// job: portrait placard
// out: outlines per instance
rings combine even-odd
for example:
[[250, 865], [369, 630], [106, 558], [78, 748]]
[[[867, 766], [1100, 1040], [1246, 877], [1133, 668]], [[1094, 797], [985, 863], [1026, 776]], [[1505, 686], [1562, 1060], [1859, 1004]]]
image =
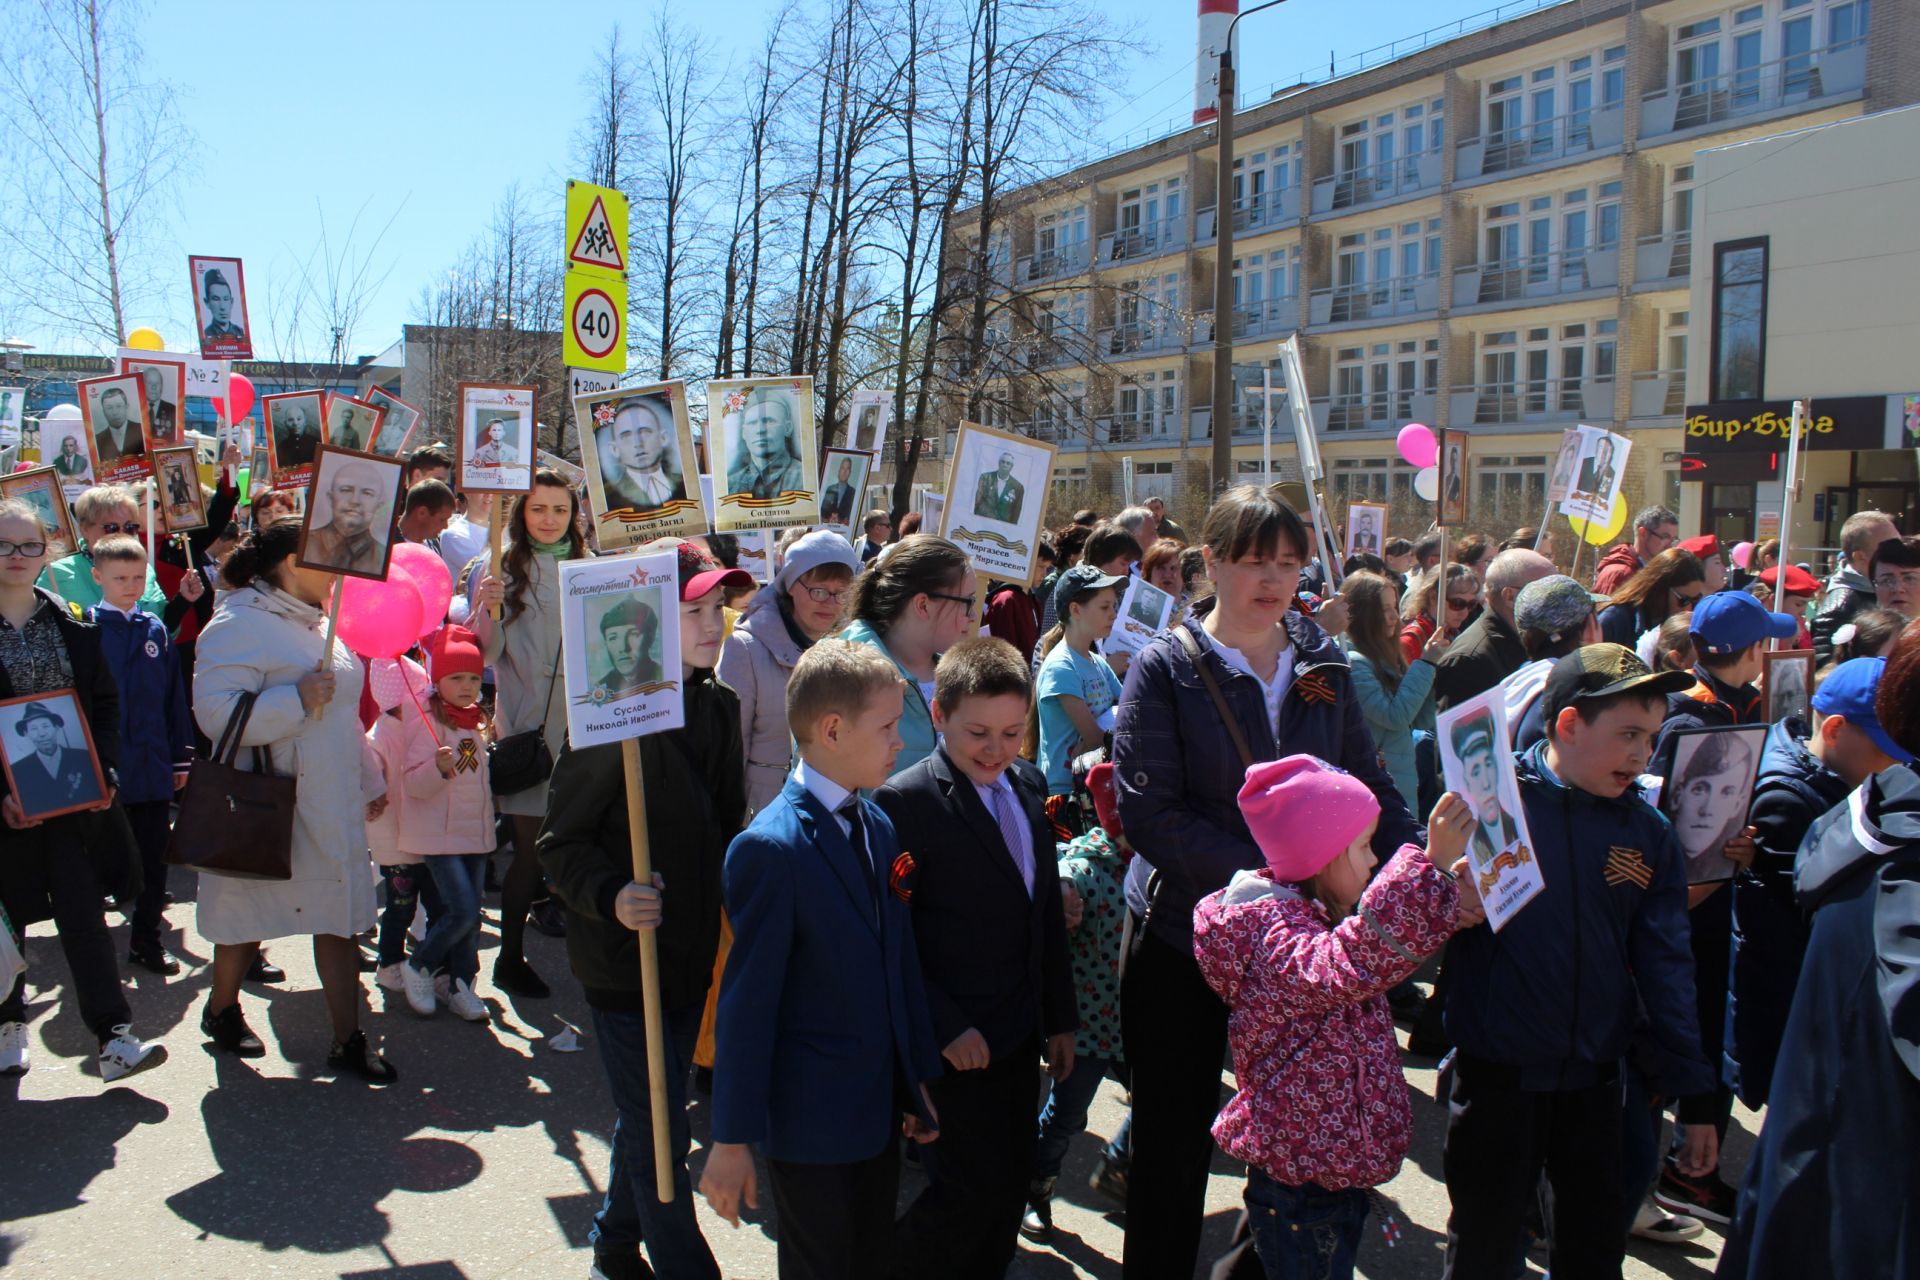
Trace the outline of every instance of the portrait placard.
[[1468, 479], [1466, 471], [1468, 436], [1465, 431], [1446, 430], [1441, 433], [1439, 456], [1437, 523], [1444, 526], [1461, 524], [1466, 518], [1466, 488]]
[[1815, 653], [1811, 648], [1763, 652], [1763, 683], [1765, 701], [1764, 719], [1770, 724], [1791, 716], [1811, 725], [1811, 695], [1814, 685]]
[[201, 355], [207, 359], [228, 360], [249, 360], [253, 358], [250, 327], [247, 316], [242, 265], [239, 259], [192, 255], [189, 262]]
[[855, 522], [862, 513], [860, 502], [872, 467], [874, 455], [857, 449], [833, 447], [823, 451], [820, 493], [820, 522], [846, 534], [852, 541]]
[[33, 507], [43, 527], [48, 545], [47, 556], [49, 562], [71, 555], [79, 549], [79, 538], [73, 520], [62, 477], [54, 466], [43, 466], [0, 477], [0, 498], [19, 499]]
[[1577, 464], [1581, 455], [1586, 430], [1576, 426], [1563, 432], [1560, 445], [1549, 476], [1547, 499], [1549, 507], [1564, 501], [1571, 489]]
[[678, 560], [675, 552], [654, 553], [567, 561], [560, 563], [561, 622], [569, 743], [575, 749], [625, 740], [682, 727], [684, 717], [680, 672]]
[[11, 439], [17, 439], [22, 426], [26, 396], [26, 389], [22, 387], [0, 386], [0, 433]]
[[305, 489], [311, 480], [318, 448], [324, 443], [325, 393], [318, 391], [301, 391], [266, 395], [260, 398], [261, 411], [268, 428], [271, 487]]
[[154, 450], [155, 478], [164, 533], [169, 537], [207, 527], [208, 519], [205, 495], [200, 483], [195, 446], [188, 446]]
[[1347, 515], [1346, 554], [1350, 556], [1363, 554], [1381, 556], [1387, 525], [1388, 509], [1384, 504], [1354, 502], [1349, 504]]
[[382, 411], [379, 430], [366, 451], [397, 458], [409, 449], [423, 415], [421, 410], [391, 394], [383, 388], [375, 387], [368, 390], [361, 399], [367, 404]]
[[95, 807], [106, 800], [108, 793], [88, 721], [72, 689], [0, 700], [0, 756], [13, 797], [26, 819], [41, 820]]
[[1139, 575], [1132, 575], [1118, 605], [1115, 624], [1102, 646], [1104, 653], [1137, 653], [1157, 634], [1166, 629], [1174, 603], [1174, 598]]
[[937, 531], [968, 553], [977, 569], [988, 578], [1025, 584], [1033, 581], [1040, 523], [1049, 491], [1056, 450], [1048, 443], [962, 421], [947, 479], [940, 525], [924, 524], [922, 528]]
[[707, 383], [708, 447], [717, 498], [715, 531], [732, 532], [818, 523], [818, 491], [813, 479], [818, 475], [812, 378], [769, 378], [717, 379]]
[[401, 461], [362, 451], [350, 451], [323, 444], [317, 453], [295, 562], [301, 566], [361, 578], [384, 580], [387, 576], [396, 524], [396, 512], [405, 470]]
[[710, 527], [698, 493], [690, 490], [689, 477], [697, 474], [685, 383], [676, 381], [590, 393], [575, 400], [575, 419], [582, 424], [580, 439], [582, 466], [595, 514], [597, 539], [603, 551], [612, 551], [664, 537], [697, 537]]
[[1476, 820], [1467, 845], [1468, 860], [1491, 926], [1496, 932], [1545, 887], [1533, 847], [1515, 776], [1503, 689], [1497, 687], [1441, 714], [1435, 723], [1445, 787], [1468, 803]]
[[255, 446], [250, 455], [249, 470], [249, 503], [252, 494], [266, 492], [272, 490], [270, 454], [266, 445], [262, 444]]
[[329, 393], [326, 402], [325, 442], [333, 447], [359, 452], [382, 452], [372, 447], [380, 435], [382, 411], [368, 401]]
[[151, 475], [145, 426], [147, 415], [145, 381], [138, 375], [113, 375], [76, 382], [76, 388], [86, 428], [85, 436], [92, 459], [92, 468], [98, 483], [130, 483]]
[[1605, 524], [1610, 519], [1614, 502], [1624, 479], [1626, 462], [1632, 443], [1626, 436], [1582, 424], [1582, 449], [1573, 480], [1559, 510], [1570, 518]]
[[587, 481], [585, 469], [557, 455], [545, 450], [538, 450], [536, 456], [539, 468], [553, 471], [561, 477], [574, 492], [583, 494], [587, 492]]
[[186, 366], [184, 362], [167, 358], [122, 356], [119, 361], [121, 374], [142, 377], [147, 397], [146, 436], [149, 449], [179, 446], [184, 442], [181, 432], [184, 419], [184, 403], [186, 392]]
[[1669, 817], [1685, 860], [1688, 884], [1730, 880], [1737, 868], [1724, 854], [1726, 843], [1743, 833], [1768, 728], [1764, 723], [1677, 730], [1670, 771], [1662, 781], [1660, 808]]
[[84, 419], [56, 419], [48, 417], [42, 420], [40, 427], [40, 452], [42, 462], [54, 468], [70, 501], [96, 482], [90, 438]]
[[531, 489], [536, 444], [537, 393], [535, 387], [482, 383], [460, 383], [460, 419], [455, 435], [456, 453], [455, 488], [466, 492], [523, 494]]
[[917, 501], [916, 505], [922, 516], [921, 532], [938, 532], [943, 524], [946, 505], [945, 495], [928, 488], [917, 489], [916, 495]]
[[773, 553], [780, 530], [766, 529], [742, 533], [737, 540], [737, 565], [748, 572], [758, 582], [763, 584], [771, 581]]
[[895, 403], [895, 392], [892, 388], [880, 389], [867, 388], [853, 391], [850, 397], [849, 424], [847, 448], [866, 452], [877, 458], [881, 457]]

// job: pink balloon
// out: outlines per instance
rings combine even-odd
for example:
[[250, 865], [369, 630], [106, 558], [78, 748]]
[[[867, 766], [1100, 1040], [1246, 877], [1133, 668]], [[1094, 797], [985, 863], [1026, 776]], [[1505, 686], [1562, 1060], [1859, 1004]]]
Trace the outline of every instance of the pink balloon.
[[1402, 458], [1417, 469], [1435, 466], [1438, 460], [1438, 443], [1432, 431], [1424, 424], [1410, 423], [1400, 430], [1397, 437], [1397, 446]]
[[247, 417], [256, 400], [255, 388], [244, 374], [231, 373], [228, 378], [228, 395], [227, 400], [231, 410], [228, 420], [231, 424]]
[[403, 542], [393, 548], [390, 575], [404, 576], [414, 584], [422, 602], [422, 634], [438, 628], [446, 617], [453, 594], [451, 575], [442, 557], [424, 545]]
[[414, 646], [422, 633], [423, 608], [420, 594], [411, 579], [395, 574], [385, 581], [349, 578], [344, 581], [337, 634], [352, 652], [368, 658], [397, 658]]

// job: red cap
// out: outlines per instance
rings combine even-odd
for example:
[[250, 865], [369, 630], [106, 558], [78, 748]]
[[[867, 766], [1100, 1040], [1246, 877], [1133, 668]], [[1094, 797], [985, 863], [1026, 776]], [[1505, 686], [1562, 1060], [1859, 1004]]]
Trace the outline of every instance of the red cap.
[[1692, 553], [1696, 558], [1703, 559], [1720, 554], [1716, 535], [1707, 534], [1680, 542], [1679, 547]]
[[708, 551], [698, 544], [684, 539], [661, 538], [647, 544], [640, 550], [647, 551], [675, 550], [678, 558], [678, 573], [681, 602], [688, 602], [699, 599], [718, 586], [724, 585], [742, 589], [751, 589], [754, 585], [753, 576], [743, 569], [726, 569]]
[[1123, 831], [1117, 805], [1117, 789], [1114, 779], [1114, 766], [1108, 761], [1094, 766], [1087, 772], [1086, 780], [1100, 825], [1110, 838], [1116, 840], [1123, 838]]
[[428, 647], [429, 670], [432, 680], [437, 684], [441, 679], [454, 674], [483, 674], [484, 666], [481, 648], [475, 633], [463, 626], [451, 624], [440, 629], [433, 637]]
[[[1788, 565], [1785, 570], [1785, 590], [1788, 595], [1811, 596], [1818, 594], [1820, 587], [1818, 580], [1810, 573], [1796, 565]], [[1767, 569], [1759, 575], [1759, 581], [1769, 589], [1778, 585], [1779, 565]]]

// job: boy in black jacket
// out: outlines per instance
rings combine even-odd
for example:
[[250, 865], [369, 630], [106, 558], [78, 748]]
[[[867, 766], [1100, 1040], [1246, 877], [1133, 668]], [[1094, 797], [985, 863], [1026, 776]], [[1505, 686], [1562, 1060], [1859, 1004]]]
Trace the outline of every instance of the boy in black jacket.
[[[622, 749], [618, 744], [563, 750], [552, 773], [546, 819], [538, 843], [543, 866], [568, 915], [567, 946], [570, 965], [585, 990], [602, 1059], [617, 1109], [607, 1195], [592, 1231], [596, 1275], [607, 1280], [634, 1280], [654, 1274], [719, 1280], [720, 1272], [698, 1227], [687, 1166], [686, 1082], [719, 941], [722, 865], [728, 844], [746, 820], [745, 775], [738, 698], [713, 676], [724, 631], [722, 588], [752, 584], [744, 570], [725, 570], [695, 545], [678, 541], [684, 728], [639, 739], [655, 884], [633, 883]], [[667, 1054], [670, 1142], [675, 1164], [673, 1200], [658, 1201], [636, 930], [657, 929]], [[654, 1270], [639, 1259], [643, 1243]]]

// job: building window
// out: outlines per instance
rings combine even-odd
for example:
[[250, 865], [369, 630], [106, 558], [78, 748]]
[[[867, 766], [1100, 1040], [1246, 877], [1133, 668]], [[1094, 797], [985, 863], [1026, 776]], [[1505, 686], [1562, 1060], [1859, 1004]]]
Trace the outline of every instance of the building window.
[[1715, 245], [1714, 260], [1711, 371], [1712, 398], [1717, 401], [1763, 399], [1765, 347], [1768, 238], [1763, 237]]
[[1484, 512], [1498, 524], [1535, 519], [1545, 503], [1547, 483], [1547, 459], [1545, 455], [1483, 456], [1471, 460], [1477, 516]]

